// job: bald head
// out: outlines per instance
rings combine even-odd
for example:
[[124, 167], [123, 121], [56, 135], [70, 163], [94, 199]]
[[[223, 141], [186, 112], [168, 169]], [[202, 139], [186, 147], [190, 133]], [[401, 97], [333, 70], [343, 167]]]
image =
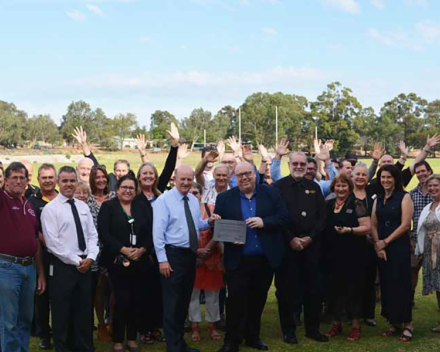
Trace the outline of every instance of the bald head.
[[226, 165], [229, 167], [231, 175], [232, 174], [233, 174], [235, 170], [235, 168], [237, 164], [235, 157], [232, 153], [225, 153], [222, 158], [221, 163]]
[[33, 164], [28, 160], [23, 160], [20, 162], [24, 165], [28, 172], [29, 178], [28, 176], [28, 180], [30, 183], [33, 175]]
[[241, 161], [243, 162], [238, 163], [235, 169], [235, 173], [237, 181], [238, 186], [241, 192], [247, 195], [252, 193], [254, 191], [256, 183], [256, 177], [253, 165], [245, 161]]
[[194, 173], [193, 169], [188, 165], [181, 165], [175, 170], [175, 174], [174, 181], [176, 189], [183, 195], [187, 195], [193, 185]]
[[380, 162], [380, 167], [384, 165], [390, 164], [390, 165], [394, 164], [394, 160], [392, 156], [388, 154], [384, 154], [381, 159]]
[[77, 167], [77, 171], [79, 178], [83, 181], [87, 183], [89, 183], [90, 173], [93, 166], [93, 162], [90, 158], [84, 157], [78, 163]]

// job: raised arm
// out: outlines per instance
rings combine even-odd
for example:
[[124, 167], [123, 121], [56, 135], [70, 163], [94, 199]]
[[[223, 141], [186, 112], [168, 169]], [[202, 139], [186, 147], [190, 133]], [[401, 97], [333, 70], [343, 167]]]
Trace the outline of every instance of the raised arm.
[[183, 164], [184, 159], [189, 156], [191, 152], [188, 148], [188, 146], [187, 144], [183, 144], [179, 146], [177, 156], [176, 168]]
[[368, 170], [368, 180], [370, 180], [375, 176], [379, 161], [382, 156], [384, 152], [384, 151], [380, 142], [374, 144], [373, 153], [372, 151], [371, 158], [373, 159], [371, 164]]
[[93, 162], [95, 167], [99, 166], [99, 162], [91, 151], [88, 145], [87, 140], [87, 136], [86, 131], [82, 129], [84, 128], [81, 126], [75, 128], [73, 133], [72, 134], [72, 135], [77, 141], [80, 145], [83, 151], [84, 156], [91, 159]]
[[426, 159], [429, 153], [436, 145], [440, 143], [440, 136], [436, 134], [434, 136], [430, 137], [428, 135], [426, 144], [424, 147], [419, 153], [414, 160], [414, 161], [410, 167], [411, 173], [411, 175], [414, 175], [414, 165]]
[[214, 163], [219, 155], [220, 154], [216, 151], [213, 150], [205, 154], [204, 158], [199, 162], [195, 170], [195, 176], [197, 183], [203, 187], [204, 187], [205, 183], [205, 178], [203, 174], [206, 167], [209, 162], [210, 162]]
[[179, 131], [174, 123], [171, 123], [169, 131], [166, 132], [171, 139], [171, 145], [169, 153], [166, 160], [165, 165], [159, 178], [158, 185], [158, 189], [160, 192], [164, 192], [168, 184], [168, 183], [171, 178], [176, 167], [178, 148], [180, 137]]
[[136, 141], [136, 145], [141, 157], [142, 163], [148, 162], [148, 159], [146, 151], [146, 142], [145, 135], [143, 134], [138, 134], [137, 137]]

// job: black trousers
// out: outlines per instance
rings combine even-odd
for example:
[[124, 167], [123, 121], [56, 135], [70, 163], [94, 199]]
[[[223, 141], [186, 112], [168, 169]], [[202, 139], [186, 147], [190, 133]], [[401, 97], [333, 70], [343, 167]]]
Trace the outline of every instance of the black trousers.
[[[35, 295], [35, 314], [36, 332], [37, 336], [43, 339], [51, 339], [50, 316], [50, 306], [49, 285], [47, 285], [46, 290], [42, 295]], [[50, 278], [49, 277], [49, 269], [51, 261], [51, 255], [47, 251], [46, 247], [42, 247], [42, 260], [46, 279]]]
[[161, 282], [161, 276], [156, 258], [154, 256], [152, 263], [147, 269], [145, 275], [145, 280], [142, 281], [141, 288], [142, 299], [145, 304], [143, 304], [142, 321], [141, 320], [140, 332], [154, 331], [155, 330], [162, 327], [163, 317], [163, 302]]
[[227, 332], [225, 338], [229, 343], [237, 345], [241, 343], [243, 338], [249, 341], [256, 341], [260, 339], [261, 317], [266, 303], [268, 291], [272, 283], [274, 271], [269, 264], [265, 256], [256, 256], [242, 257], [239, 267], [235, 270], [231, 271], [226, 271], [225, 277], [227, 286], [228, 294], [226, 301], [226, 322]]
[[141, 273], [138, 263], [131, 263], [132, 267], [126, 268], [118, 264], [111, 264], [108, 269], [113, 288], [115, 299], [113, 322], [113, 341], [116, 343], [124, 343], [125, 337], [129, 340], [136, 340], [137, 336], [137, 332], [140, 325], [140, 313], [142, 308], [141, 291], [141, 284], [144, 279]]
[[50, 285], [50, 297], [52, 314], [53, 334], [53, 338], [56, 352], [89, 352], [93, 351], [92, 338], [93, 331], [90, 316], [92, 302], [91, 301], [92, 273], [90, 270], [86, 273], [80, 273], [75, 266], [65, 264], [53, 256], [53, 276], [49, 277]]
[[376, 279], [378, 267], [378, 258], [375, 250], [373, 245], [367, 242], [367, 255], [365, 273], [364, 293], [363, 302], [363, 319], [375, 319], [376, 297]]
[[319, 331], [322, 306], [322, 291], [320, 285], [319, 254], [319, 243], [313, 243], [309, 247], [302, 251], [296, 252], [290, 249], [283, 260], [283, 264], [275, 271], [275, 282], [280, 322], [283, 334], [295, 331], [294, 317], [295, 307], [302, 302], [304, 306], [304, 322], [306, 334]]
[[172, 269], [171, 276], [168, 278], [161, 276], [163, 299], [163, 326], [166, 339], [167, 352], [182, 352], [186, 347], [186, 343], [184, 339], [184, 325], [188, 310], [191, 296], [195, 280], [196, 268], [196, 254], [192, 252], [189, 248], [176, 247], [167, 245], [166, 250], [168, 261]]

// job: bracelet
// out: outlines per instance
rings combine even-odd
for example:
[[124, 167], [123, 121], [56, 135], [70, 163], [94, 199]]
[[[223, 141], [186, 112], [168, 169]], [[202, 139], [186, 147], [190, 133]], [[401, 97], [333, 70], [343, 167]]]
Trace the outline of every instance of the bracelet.
[[424, 148], [423, 150], [428, 154], [430, 151], [431, 150], [427, 150]]

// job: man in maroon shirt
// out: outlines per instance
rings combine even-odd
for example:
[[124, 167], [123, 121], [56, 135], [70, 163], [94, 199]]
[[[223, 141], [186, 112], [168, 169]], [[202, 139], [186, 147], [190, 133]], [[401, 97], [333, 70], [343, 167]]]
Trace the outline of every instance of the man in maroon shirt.
[[[3, 227], [0, 236], [0, 329], [2, 333], [1, 350], [6, 352], [20, 352], [28, 350], [31, 326], [34, 310], [34, 293], [37, 284], [37, 293], [41, 294], [45, 291], [46, 283], [41, 257], [41, 251], [38, 240], [38, 221], [33, 206], [23, 197], [28, 181], [28, 173], [23, 163], [12, 162], [5, 171], [5, 181], [7, 191], [0, 190], [0, 223]], [[37, 265], [39, 276], [37, 281], [36, 270]]]

